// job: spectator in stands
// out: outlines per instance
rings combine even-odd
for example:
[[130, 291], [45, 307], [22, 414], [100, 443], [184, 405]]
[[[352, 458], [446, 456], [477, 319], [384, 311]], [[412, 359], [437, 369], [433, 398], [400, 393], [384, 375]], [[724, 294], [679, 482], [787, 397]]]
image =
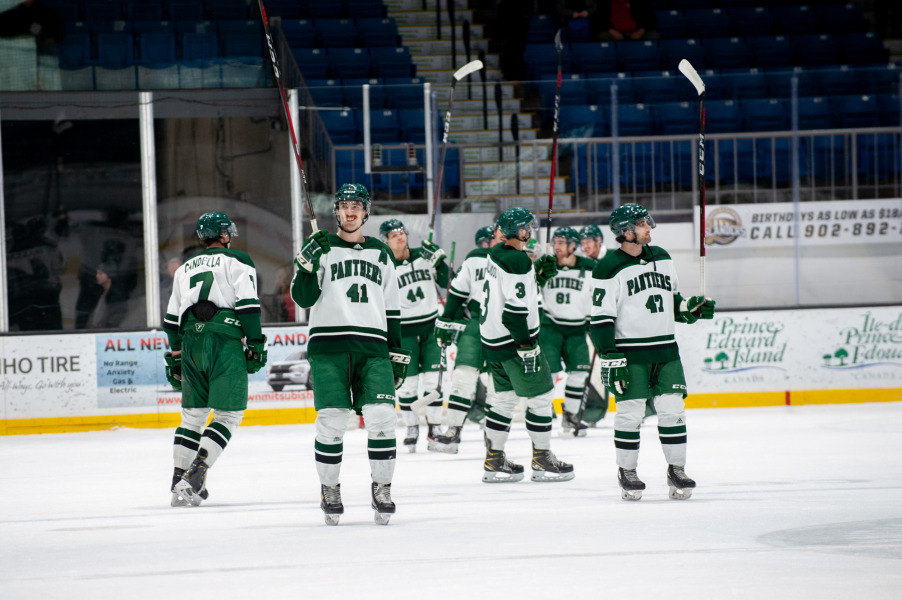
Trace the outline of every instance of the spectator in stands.
[[275, 271], [275, 288], [272, 293], [263, 295], [261, 302], [264, 322], [295, 322], [295, 304], [290, 293], [290, 286], [294, 271], [291, 265], [284, 265]]
[[556, 0], [556, 12], [562, 27], [567, 28], [571, 42], [592, 40], [596, 39], [601, 31], [602, 20], [598, 18], [602, 15], [600, 14], [597, 0]]
[[128, 313], [129, 308], [128, 301], [131, 291], [126, 277], [120, 277], [119, 268], [115, 265], [102, 263], [96, 270], [96, 283], [102, 289], [102, 293], [88, 324], [88, 328], [95, 329], [110, 329], [118, 327], [123, 321]]
[[650, 0], [602, 0], [599, 10], [603, 23], [599, 40], [608, 41], [655, 39], [659, 37], [654, 29], [657, 23], [655, 12]]

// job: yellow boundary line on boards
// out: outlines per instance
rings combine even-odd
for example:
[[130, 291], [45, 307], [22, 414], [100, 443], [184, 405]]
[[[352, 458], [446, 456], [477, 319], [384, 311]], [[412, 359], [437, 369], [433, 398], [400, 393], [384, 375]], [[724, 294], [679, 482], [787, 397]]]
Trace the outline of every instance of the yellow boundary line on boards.
[[[723, 408], [836, 404], [902, 401], [902, 389], [898, 388], [882, 389], [863, 389], [712, 394], [696, 394], [687, 396], [686, 408]], [[120, 415], [107, 415], [30, 419], [14, 419], [0, 420], [0, 435], [12, 435], [79, 432], [109, 430], [121, 427], [144, 428], [176, 428], [180, 421], [180, 412]], [[252, 409], [246, 411], [242, 425], [284, 425], [314, 423], [316, 412], [311, 406], [306, 408]], [[558, 398], [555, 402], [556, 411], [560, 413], [562, 400]], [[609, 411], [615, 411], [615, 404], [612, 397], [609, 402]]]

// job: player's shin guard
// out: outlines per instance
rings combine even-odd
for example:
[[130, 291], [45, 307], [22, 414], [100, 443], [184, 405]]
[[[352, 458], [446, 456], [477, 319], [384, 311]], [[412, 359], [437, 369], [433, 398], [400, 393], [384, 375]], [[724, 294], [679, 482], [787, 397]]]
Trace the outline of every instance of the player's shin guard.
[[645, 410], [645, 399], [640, 399], [617, 401], [614, 429], [614, 437], [617, 465], [621, 468], [627, 470], [633, 470], [637, 469], [640, 437], [639, 431]]
[[417, 399], [418, 383], [418, 375], [407, 376], [397, 391], [398, 400], [402, 417], [406, 426], [410, 427], [418, 425], [419, 419], [417, 413], [411, 409], [411, 404]]
[[175, 433], [173, 448], [173, 461], [176, 469], [187, 470], [199, 450], [205, 422], [210, 409], [202, 408], [183, 408], [181, 422]]
[[456, 426], [462, 426], [475, 398], [479, 373], [477, 369], [470, 366], [462, 365], [454, 368], [452, 377], [446, 422], [449, 427]]
[[686, 453], [687, 435], [685, 417], [684, 401], [681, 394], [668, 394], [655, 397], [654, 402], [658, 417], [658, 432], [664, 455], [669, 465], [686, 466]]
[[582, 401], [583, 394], [587, 383], [588, 373], [583, 371], [573, 371], [568, 373], [565, 385], [564, 402], [563, 409], [573, 415], [578, 415]]
[[396, 456], [396, 448], [395, 427], [396, 419], [393, 406], [385, 403], [367, 404], [363, 406], [362, 411], [368, 438], [368, 452], [373, 482], [377, 484], [390, 484], [392, 480]]
[[347, 409], [331, 408], [325, 408], [318, 411], [315, 423], [315, 460], [317, 472], [322, 485], [333, 486], [338, 485], [343, 451], [343, 439], [351, 411]]
[[213, 419], [204, 431], [200, 444], [200, 448], [207, 450], [207, 457], [205, 461], [209, 467], [213, 466], [228, 444], [233, 433], [237, 428], [243, 418], [244, 411], [231, 411], [213, 410]]
[[552, 390], [538, 396], [527, 399], [527, 408], [525, 417], [527, 430], [534, 447], [539, 450], [545, 450], [550, 449], [553, 394]]
[[487, 406], [487, 411], [485, 427], [485, 436], [491, 450], [503, 450], [509, 435], [513, 413], [519, 399], [514, 391], [498, 392], [491, 398], [491, 404]]

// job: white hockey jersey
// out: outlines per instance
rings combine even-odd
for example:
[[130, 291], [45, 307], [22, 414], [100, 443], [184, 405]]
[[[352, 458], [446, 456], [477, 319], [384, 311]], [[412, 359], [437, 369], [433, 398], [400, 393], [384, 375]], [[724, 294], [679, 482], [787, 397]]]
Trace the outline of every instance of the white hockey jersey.
[[516, 348], [521, 344], [533, 343], [539, 332], [538, 287], [532, 263], [526, 253], [503, 244], [492, 247], [487, 264], [480, 332], [487, 360], [500, 360], [516, 356]]
[[436, 272], [428, 261], [421, 256], [418, 249], [411, 249], [409, 258], [396, 262], [396, 269], [400, 301], [400, 311], [402, 327], [422, 324], [428, 322], [434, 321], [438, 315], [438, 296], [436, 288]]
[[449, 288], [449, 293], [459, 297], [461, 301], [467, 303], [473, 316], [480, 314], [483, 300], [485, 274], [490, 248], [476, 248], [469, 253], [454, 277]]
[[542, 305], [545, 317], [554, 324], [563, 327], [579, 327], [588, 324], [591, 300], [591, 277], [595, 262], [585, 257], [577, 257], [575, 266], [559, 266], [557, 274], [546, 283], [542, 290]]

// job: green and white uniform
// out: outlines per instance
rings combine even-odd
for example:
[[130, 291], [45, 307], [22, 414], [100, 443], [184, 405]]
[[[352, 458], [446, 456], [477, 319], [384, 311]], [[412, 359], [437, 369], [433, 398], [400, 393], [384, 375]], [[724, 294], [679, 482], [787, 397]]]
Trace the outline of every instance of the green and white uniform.
[[540, 353], [536, 373], [525, 373], [516, 348], [536, 344], [540, 328], [538, 285], [532, 263], [526, 253], [506, 244], [498, 244], [490, 251], [486, 272], [480, 330], [487, 367], [494, 384], [494, 393], [487, 399], [488, 407], [485, 433], [492, 450], [503, 450], [509, 433], [513, 412], [521, 396], [526, 399], [526, 427], [536, 449], [550, 449], [553, 391], [553, 377], [547, 361]]
[[625, 469], [635, 469], [638, 461], [639, 430], [647, 402], [652, 401], [657, 412], [659, 436], [668, 464], [685, 466], [686, 434], [684, 399], [687, 393], [684, 373], [675, 336], [675, 322], [680, 321], [679, 308], [681, 301], [677, 274], [671, 257], [663, 248], [643, 245], [640, 257], [633, 257], [619, 249], [608, 252], [595, 266], [592, 277], [592, 301], [590, 335], [599, 355], [618, 351], [626, 356], [630, 383], [622, 396], [613, 391], [617, 405], [615, 424], [615, 443], [618, 465]]
[[452, 373], [447, 417], [448, 426], [462, 426], [472, 407], [477, 394], [478, 377], [485, 365], [480, 334], [480, 325], [486, 266], [490, 248], [476, 248], [469, 253], [452, 280], [447, 297], [443, 317], [455, 320], [464, 320], [466, 312], [464, 308], [468, 308], [469, 318], [465, 328], [458, 337], [454, 372]]
[[368, 450], [373, 482], [391, 483], [396, 453], [394, 404], [396, 399], [389, 349], [400, 347], [400, 306], [394, 260], [390, 249], [379, 240], [369, 237], [360, 243], [350, 243], [331, 233], [328, 237], [331, 249], [320, 257], [319, 267], [314, 273], [300, 268], [292, 279], [291, 294], [299, 306], [310, 309], [310, 332], [308, 354], [311, 365], [315, 408], [318, 412], [316, 423], [315, 460], [321, 484], [333, 486], [338, 483], [343, 451], [343, 439], [351, 410], [363, 415], [368, 435]]
[[[243, 338], [259, 340], [263, 338], [260, 319], [261, 310], [257, 292], [257, 277], [254, 263], [245, 252], [225, 248], [210, 248], [184, 263], [176, 273], [163, 324], [173, 351], [181, 350], [182, 364], [182, 421], [175, 434], [174, 447], [174, 466], [186, 470], [199, 449], [207, 449], [207, 465], [211, 467], [226, 446], [242, 418], [247, 405], [248, 383]], [[212, 422], [205, 426], [211, 408], [214, 414]]]
[[[400, 297], [401, 347], [411, 353], [411, 359], [405, 380], [397, 391], [400, 407], [407, 426], [417, 425], [418, 417], [410, 405], [421, 395], [425, 396], [437, 388], [441, 353], [435, 338], [435, 321], [438, 316], [438, 297], [436, 286], [444, 287], [448, 286], [449, 268], [444, 260], [439, 261], [435, 268], [422, 255], [420, 248], [409, 249], [410, 257], [396, 262], [397, 278]], [[440, 399], [426, 407], [426, 420], [429, 425], [440, 425], [443, 404]]]
[[548, 281], [542, 289], [543, 311], [540, 345], [548, 361], [552, 372], [566, 371], [564, 410], [572, 414], [577, 414], [587, 381], [590, 365], [587, 338], [591, 297], [591, 273], [596, 261], [583, 257], [577, 257], [574, 266], [558, 266], [558, 273]]

